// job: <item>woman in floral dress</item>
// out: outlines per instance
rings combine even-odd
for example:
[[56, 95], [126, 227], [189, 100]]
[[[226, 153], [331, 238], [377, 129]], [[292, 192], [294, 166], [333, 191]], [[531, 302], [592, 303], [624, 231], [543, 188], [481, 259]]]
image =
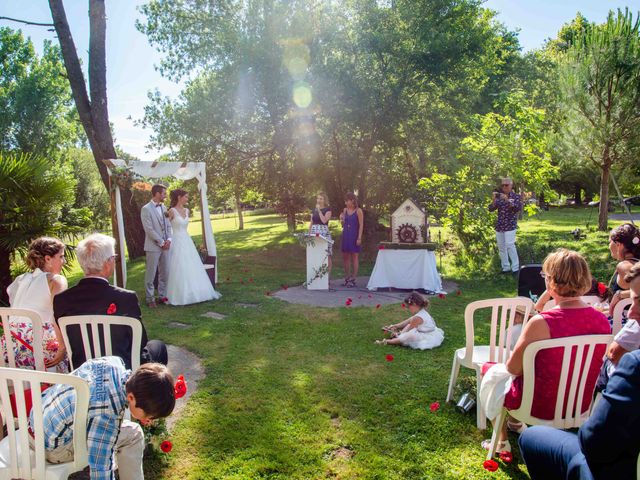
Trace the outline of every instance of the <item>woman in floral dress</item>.
[[[26, 261], [32, 271], [19, 276], [14, 281], [7, 289], [11, 307], [30, 309], [39, 313], [43, 323], [43, 343], [45, 366], [48, 370], [63, 373], [68, 372], [68, 366], [65, 349], [61, 333], [55, 322], [53, 314], [53, 296], [67, 288], [67, 281], [60, 273], [65, 261], [65, 245], [56, 238], [42, 237], [31, 242]], [[10, 317], [11, 333], [15, 347], [15, 359], [17, 368], [35, 368], [35, 362], [33, 354], [33, 334], [30, 322], [25, 322], [22, 317]], [[7, 356], [5, 340], [3, 335], [2, 340], [2, 350], [7, 363]]]

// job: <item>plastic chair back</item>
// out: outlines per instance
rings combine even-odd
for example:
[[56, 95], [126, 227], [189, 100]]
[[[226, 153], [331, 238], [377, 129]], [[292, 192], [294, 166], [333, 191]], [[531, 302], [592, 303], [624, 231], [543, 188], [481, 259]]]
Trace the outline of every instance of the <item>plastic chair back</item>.
[[[43, 344], [43, 330], [41, 317], [38, 312], [29, 309], [0, 307], [0, 317], [2, 321], [3, 334], [7, 351], [7, 362], [2, 354], [2, 366], [16, 368], [15, 357], [15, 351], [20, 345], [20, 340], [13, 335], [10, 326], [10, 321], [12, 316], [14, 323], [17, 319], [22, 322], [31, 323], [33, 334], [33, 340], [32, 347], [36, 370], [45, 371]], [[22, 317], [18, 319], [14, 317]]]
[[[131, 356], [131, 364], [132, 370], [136, 370], [140, 364], [142, 329], [142, 323], [137, 319], [129, 317], [109, 315], [80, 315], [59, 318], [58, 322], [67, 350], [70, 361], [72, 361], [73, 353], [68, 334], [68, 327], [74, 325], [80, 328], [84, 350], [86, 360], [112, 355], [112, 344], [110, 331], [112, 326], [117, 325], [130, 327], [132, 331]], [[81, 365], [72, 365], [74, 369]], [[110, 334], [103, 334], [106, 330]], [[101, 340], [96, 342], [95, 338]]]
[[621, 330], [622, 326], [623, 314], [625, 310], [632, 304], [632, 298], [620, 300], [616, 305], [613, 312], [610, 312], [612, 316], [613, 321], [612, 328], [612, 333], [614, 336]]
[[489, 349], [489, 362], [505, 363], [510, 355], [511, 349], [506, 347], [511, 345], [514, 321], [517, 307], [522, 307], [524, 313], [523, 328], [527, 322], [534, 305], [530, 298], [520, 297], [500, 298], [475, 301], [467, 305], [465, 309], [466, 350], [463, 364], [472, 359], [476, 333], [474, 316], [478, 310], [491, 309], [490, 316]]
[[[0, 443], [0, 479], [36, 479], [34, 480], [65, 478], [71, 473], [82, 470], [88, 465], [87, 438], [86, 430], [90, 392], [88, 383], [84, 379], [71, 375], [36, 371], [25, 369], [0, 368], [0, 407], [3, 418], [13, 418], [14, 414], [9, 395], [14, 394], [17, 422], [6, 422], [7, 436]], [[72, 462], [60, 464], [50, 464], [46, 462], [44, 444], [43, 406], [40, 392], [42, 384], [64, 384], [74, 388], [76, 393], [76, 401], [73, 425], [73, 439], [74, 457]], [[34, 449], [30, 449], [29, 442], [30, 433], [25, 401], [27, 388], [32, 392], [32, 409], [34, 418], [33, 435]]]
[[[562, 429], [578, 428], [586, 421], [590, 414], [594, 390], [586, 391], [588, 374], [593, 360], [598, 361], [593, 357], [597, 346], [602, 345], [607, 346], [613, 339], [613, 335], [585, 335], [560, 338], [533, 342], [525, 349], [523, 357], [523, 392], [521, 406], [517, 409], [509, 412], [512, 416], [525, 423], [547, 425]], [[563, 348], [562, 368], [560, 376], [553, 420], [547, 420], [536, 418], [531, 415], [535, 389], [535, 358], [541, 350]], [[589, 406], [583, 414], [582, 407], [584, 398], [590, 399]], [[568, 386], [568, 392], [567, 401], [565, 406], [565, 398]], [[575, 357], [571, 358], [575, 350]], [[573, 366], [570, 378], [569, 373]]]

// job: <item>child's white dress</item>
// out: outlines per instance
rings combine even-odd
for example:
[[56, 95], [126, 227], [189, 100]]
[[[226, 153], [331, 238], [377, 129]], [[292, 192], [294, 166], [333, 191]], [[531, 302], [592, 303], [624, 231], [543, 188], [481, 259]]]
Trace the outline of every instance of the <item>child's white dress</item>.
[[422, 309], [413, 316], [420, 317], [423, 321], [420, 325], [401, 334], [397, 337], [402, 343], [402, 345], [417, 349], [431, 349], [440, 346], [444, 339], [444, 334], [443, 330], [437, 327], [433, 319], [426, 310]]

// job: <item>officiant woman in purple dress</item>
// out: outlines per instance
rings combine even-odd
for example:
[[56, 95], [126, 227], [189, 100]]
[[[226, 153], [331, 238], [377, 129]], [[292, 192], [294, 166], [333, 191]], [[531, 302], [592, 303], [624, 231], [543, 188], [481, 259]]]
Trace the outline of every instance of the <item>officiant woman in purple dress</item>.
[[359, 264], [359, 255], [361, 248], [363, 229], [364, 224], [363, 219], [363, 211], [358, 206], [357, 196], [351, 192], [345, 193], [345, 207], [340, 216], [340, 220], [343, 226], [342, 244], [341, 248], [343, 256], [345, 275], [344, 285], [348, 287], [355, 287]]

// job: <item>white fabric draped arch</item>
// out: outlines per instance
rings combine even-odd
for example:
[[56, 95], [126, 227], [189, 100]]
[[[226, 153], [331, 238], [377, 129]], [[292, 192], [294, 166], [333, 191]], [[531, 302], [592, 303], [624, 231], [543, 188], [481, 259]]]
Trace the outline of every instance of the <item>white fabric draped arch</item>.
[[[211, 221], [203, 221], [210, 218], [208, 205], [205, 162], [173, 162], [127, 161], [116, 159], [105, 160], [110, 176], [112, 167], [125, 167], [142, 176], [149, 178], [161, 178], [171, 176], [181, 180], [197, 179], [200, 197], [200, 205], [202, 217], [204, 243], [209, 256], [217, 257], [217, 251]], [[127, 278], [126, 269], [124, 226], [120, 188], [116, 184], [115, 189], [115, 205], [118, 233], [118, 245], [123, 281], [122, 287], [125, 287]]]

